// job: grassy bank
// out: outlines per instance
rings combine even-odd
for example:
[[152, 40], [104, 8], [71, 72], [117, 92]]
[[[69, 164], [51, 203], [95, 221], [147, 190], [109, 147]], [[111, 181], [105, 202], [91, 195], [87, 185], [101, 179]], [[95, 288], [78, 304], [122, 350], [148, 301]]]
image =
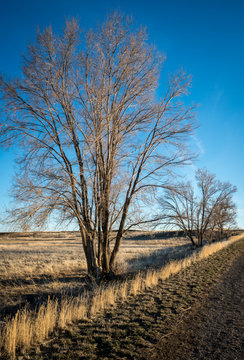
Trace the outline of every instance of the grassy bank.
[[[149, 270], [145, 273], [139, 273], [131, 280], [95, 289], [93, 294], [85, 294], [76, 298], [64, 298], [60, 304], [54, 299], [49, 301], [35, 312], [24, 310], [19, 312], [5, 323], [1, 331], [1, 342], [2, 356], [15, 358], [16, 353], [25, 352], [32, 349], [28, 358], [35, 359], [72, 359], [76, 358], [83, 359], [132, 359], [138, 357], [138, 348], [146, 348], [160, 336], [170, 330], [172, 322], [183, 312], [188, 310], [195, 300], [204, 294], [219, 274], [221, 274], [238, 252], [243, 243], [237, 243], [244, 235], [231, 238], [227, 241], [206, 246], [200, 251], [182, 260], [172, 261], [165, 266], [156, 270]], [[38, 346], [49, 338], [51, 342], [46, 345]], [[50, 338], [51, 332], [54, 339], [57, 335], [56, 341]]]

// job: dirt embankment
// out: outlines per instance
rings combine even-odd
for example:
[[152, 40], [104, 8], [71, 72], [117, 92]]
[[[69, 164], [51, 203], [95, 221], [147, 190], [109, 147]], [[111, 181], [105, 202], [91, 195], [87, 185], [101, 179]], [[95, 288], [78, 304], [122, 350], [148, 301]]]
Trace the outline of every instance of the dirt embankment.
[[244, 248], [234, 260], [230, 268], [223, 274], [221, 279], [211, 290], [208, 296], [205, 297], [202, 302], [197, 302], [188, 317], [177, 325], [168, 336], [165, 336], [148, 354], [151, 359], [184, 360], [204, 359], [219, 360], [240, 360], [244, 359]]

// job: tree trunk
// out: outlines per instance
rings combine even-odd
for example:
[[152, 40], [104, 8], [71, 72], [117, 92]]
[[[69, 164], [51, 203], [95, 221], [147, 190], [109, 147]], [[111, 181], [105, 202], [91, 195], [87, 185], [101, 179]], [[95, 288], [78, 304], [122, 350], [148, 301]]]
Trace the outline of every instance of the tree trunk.
[[198, 240], [198, 246], [201, 247], [202, 247], [203, 241], [203, 234], [200, 232]]
[[82, 227], [81, 225], [80, 228], [80, 229], [83, 247], [86, 259], [87, 265], [87, 273], [93, 277], [97, 277], [98, 273], [98, 268], [96, 258], [95, 249], [92, 238], [89, 234], [86, 234]]
[[110, 266], [109, 262], [110, 258], [110, 253], [109, 251], [107, 242], [104, 242], [102, 248], [102, 271], [105, 276], [107, 276], [110, 272]]
[[99, 267], [101, 267], [102, 263], [101, 259], [102, 253], [102, 245], [101, 243], [102, 241], [100, 227], [97, 235], [98, 237], [97, 241], [98, 240], [97, 258], [98, 266]]
[[118, 232], [116, 239], [115, 245], [110, 258], [110, 271], [114, 272], [115, 265], [117, 257], [117, 256], [119, 252], [122, 236], [122, 230]]
[[187, 231], [186, 229], [182, 230], [184, 231], [186, 236], [191, 240], [193, 246], [195, 247], [196, 245], [191, 231]]

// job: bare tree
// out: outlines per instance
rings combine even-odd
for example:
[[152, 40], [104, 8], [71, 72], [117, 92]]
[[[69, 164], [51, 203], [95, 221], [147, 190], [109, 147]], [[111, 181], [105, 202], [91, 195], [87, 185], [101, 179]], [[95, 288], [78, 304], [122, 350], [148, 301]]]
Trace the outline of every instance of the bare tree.
[[202, 246], [204, 239], [213, 240], [217, 231], [219, 239], [223, 237], [224, 228], [234, 224], [236, 216], [235, 204], [233, 203], [232, 196], [236, 191], [236, 187], [227, 182], [221, 182], [217, 180], [215, 175], [210, 173], [205, 169], [199, 169], [196, 173], [196, 179], [199, 193], [195, 194], [193, 187], [189, 182], [177, 184], [165, 190], [165, 196], [159, 200], [162, 214], [158, 215], [155, 220], [181, 229], [191, 241], [193, 245]]
[[237, 227], [236, 220], [236, 206], [233, 201], [232, 196], [228, 196], [223, 199], [220, 203], [216, 205], [210, 220], [208, 233], [209, 241], [218, 240], [222, 239], [229, 234], [232, 229]]
[[160, 213], [156, 216], [155, 221], [166, 226], [170, 226], [182, 230], [192, 243], [195, 247], [195, 228], [196, 224], [195, 224], [197, 208], [197, 202], [192, 185], [188, 182], [186, 183], [179, 183], [174, 186], [171, 186], [166, 189], [163, 196], [159, 199], [160, 209]]
[[[217, 180], [215, 175], [210, 173], [205, 169], [199, 169], [196, 174], [196, 178], [198, 187], [200, 191], [200, 200], [198, 204], [198, 210], [196, 214], [196, 228], [198, 240], [198, 245], [202, 247], [204, 236], [208, 230], [212, 229], [212, 233], [218, 227], [218, 223], [223, 225], [227, 225], [227, 219], [232, 212], [232, 220], [236, 216], [234, 206], [232, 199], [233, 194], [236, 192], [236, 187], [232, 185], [228, 182], [221, 182]], [[227, 206], [227, 204], [233, 204], [233, 206]], [[223, 216], [222, 220], [220, 219], [221, 213]], [[229, 215], [224, 215], [225, 212], [229, 213]]]
[[145, 30], [134, 31], [131, 21], [115, 12], [99, 27], [94, 31], [90, 31], [82, 36], [76, 21], [67, 22], [63, 35], [55, 36], [50, 27], [38, 35], [35, 44], [29, 45], [28, 54], [24, 57], [23, 74], [22, 79], [8, 80], [1, 76], [0, 86], [5, 106], [1, 119], [0, 135], [2, 144], [13, 145], [19, 149], [19, 172], [15, 180], [13, 195], [16, 201], [16, 206], [11, 215], [14, 221], [26, 225], [43, 226], [52, 214], [57, 214], [61, 222], [75, 220], [80, 230], [89, 273], [96, 276], [102, 268], [103, 274], [109, 274], [113, 272], [121, 241], [126, 229], [145, 220], [134, 218], [132, 211], [138, 200], [146, 191], [150, 192], [162, 183], [162, 179], [172, 167], [185, 163], [189, 160], [184, 144], [194, 125], [193, 108], [184, 106], [178, 98], [187, 94], [191, 79], [182, 72], [170, 77], [168, 87], [164, 95], [160, 100], [156, 100], [155, 92], [157, 88], [162, 58], [155, 48], [147, 44]]

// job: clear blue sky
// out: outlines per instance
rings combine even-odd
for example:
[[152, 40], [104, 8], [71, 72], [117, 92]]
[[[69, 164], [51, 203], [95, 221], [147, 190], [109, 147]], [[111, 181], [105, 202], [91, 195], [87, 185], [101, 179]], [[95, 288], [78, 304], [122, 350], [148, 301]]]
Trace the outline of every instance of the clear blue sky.
[[[244, 167], [243, 162], [244, 148], [243, 144], [244, 132], [244, 21], [244, 2], [240, 0], [227, 1], [205, 0], [192, 1], [120, 0], [95, 0], [91, 1], [75, 0], [26, 0], [22, 1], [12, 0], [1, 0], [0, 25], [0, 44], [1, 48], [0, 71], [10, 77], [19, 76], [21, 67], [21, 54], [25, 51], [28, 41], [32, 41], [35, 37], [37, 27], [44, 28], [51, 24], [56, 32], [62, 29], [66, 18], [78, 17], [82, 28], [88, 29], [104, 19], [107, 13], [118, 8], [124, 13], [133, 16], [136, 25], [146, 26], [149, 36], [149, 41], [153, 43], [166, 55], [167, 59], [162, 72], [162, 80], [166, 78], [168, 72], [174, 72], [181, 68], [193, 75], [193, 84], [189, 100], [199, 105], [198, 112], [198, 119], [200, 126], [196, 133], [193, 142], [200, 152], [200, 157], [194, 166], [207, 168], [223, 181], [229, 181], [239, 189], [235, 197], [238, 210], [238, 225], [244, 229]], [[0, 151], [0, 211], [10, 204], [8, 194], [14, 172], [14, 154], [10, 151], [6, 152]], [[187, 175], [192, 174], [190, 168]], [[5, 229], [0, 226], [0, 231]]]

